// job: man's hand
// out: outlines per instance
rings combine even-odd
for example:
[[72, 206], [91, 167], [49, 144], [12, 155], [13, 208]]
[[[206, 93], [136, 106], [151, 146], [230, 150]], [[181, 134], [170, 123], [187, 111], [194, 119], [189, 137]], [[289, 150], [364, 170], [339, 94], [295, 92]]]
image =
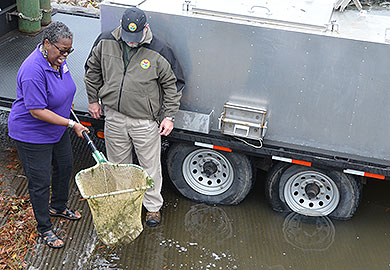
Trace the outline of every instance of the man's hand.
[[159, 130], [160, 135], [168, 136], [171, 132], [173, 130], [173, 126], [174, 126], [172, 121], [167, 119], [168, 118], [164, 118], [160, 125]]
[[102, 112], [101, 105], [97, 102], [93, 102], [95, 103], [90, 103], [88, 109], [91, 116], [96, 119], [99, 119], [102, 114]]

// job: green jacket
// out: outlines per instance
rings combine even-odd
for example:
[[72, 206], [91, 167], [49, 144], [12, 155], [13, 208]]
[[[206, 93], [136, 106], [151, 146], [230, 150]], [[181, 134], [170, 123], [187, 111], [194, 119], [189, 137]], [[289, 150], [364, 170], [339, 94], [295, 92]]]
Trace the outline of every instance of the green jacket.
[[121, 26], [110, 32], [104, 32], [96, 39], [85, 65], [85, 81], [88, 98], [89, 103], [97, 102], [100, 98], [104, 105], [133, 118], [142, 119], [159, 120], [165, 117], [174, 117], [179, 108], [182, 91], [185, 85], [184, 78], [180, 65], [174, 56], [172, 50], [163, 42], [153, 36], [149, 27], [144, 43], [143, 41], [138, 50], [132, 57], [126, 68], [123, 58], [123, 44], [121, 38]]

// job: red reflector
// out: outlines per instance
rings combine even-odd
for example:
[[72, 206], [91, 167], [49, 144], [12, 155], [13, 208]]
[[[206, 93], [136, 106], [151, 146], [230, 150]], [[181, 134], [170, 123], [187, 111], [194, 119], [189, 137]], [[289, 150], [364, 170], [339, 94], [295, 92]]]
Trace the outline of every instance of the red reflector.
[[369, 173], [364, 173], [364, 176], [383, 180], [385, 179], [385, 176], [377, 174]]
[[88, 122], [81, 121], [80, 123], [85, 126], [92, 126], [92, 124]]
[[214, 144], [213, 149], [224, 151], [231, 152], [233, 151], [229, 148], [220, 146], [215, 146]]
[[311, 167], [311, 162], [304, 161], [298, 160], [293, 159], [292, 162], [293, 163], [295, 164], [307, 166]]
[[96, 134], [98, 137], [104, 139], [104, 132], [102, 131], [98, 131]]

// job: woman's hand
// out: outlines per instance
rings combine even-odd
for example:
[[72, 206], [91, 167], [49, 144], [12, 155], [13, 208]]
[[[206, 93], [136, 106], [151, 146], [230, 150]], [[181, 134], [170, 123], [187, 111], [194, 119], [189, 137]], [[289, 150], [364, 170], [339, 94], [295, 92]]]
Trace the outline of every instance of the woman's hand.
[[90, 132], [88, 128], [78, 123], [74, 123], [76, 124], [73, 127], [73, 128], [76, 133], [78, 137], [84, 138], [84, 136], [82, 134], [83, 131], [86, 131], [87, 133], [91, 133]]
[[[52, 124], [65, 126], [68, 127], [70, 119], [68, 119], [58, 115], [55, 113], [47, 109], [30, 109], [29, 111], [34, 118], [47, 122]], [[90, 132], [88, 128], [78, 123], [74, 123], [76, 124], [71, 128], [74, 129], [78, 137], [85, 138], [82, 134], [83, 131], [86, 131], [88, 133]]]

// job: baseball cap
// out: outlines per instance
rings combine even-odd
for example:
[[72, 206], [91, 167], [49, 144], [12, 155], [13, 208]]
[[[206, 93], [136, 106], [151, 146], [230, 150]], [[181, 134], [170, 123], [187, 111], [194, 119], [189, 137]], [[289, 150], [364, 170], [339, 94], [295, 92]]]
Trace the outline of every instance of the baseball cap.
[[140, 42], [143, 36], [143, 30], [145, 27], [147, 23], [146, 15], [145, 14], [141, 9], [135, 7], [133, 8], [126, 9], [124, 13], [123, 12], [121, 27], [122, 25], [122, 40], [126, 42]]

